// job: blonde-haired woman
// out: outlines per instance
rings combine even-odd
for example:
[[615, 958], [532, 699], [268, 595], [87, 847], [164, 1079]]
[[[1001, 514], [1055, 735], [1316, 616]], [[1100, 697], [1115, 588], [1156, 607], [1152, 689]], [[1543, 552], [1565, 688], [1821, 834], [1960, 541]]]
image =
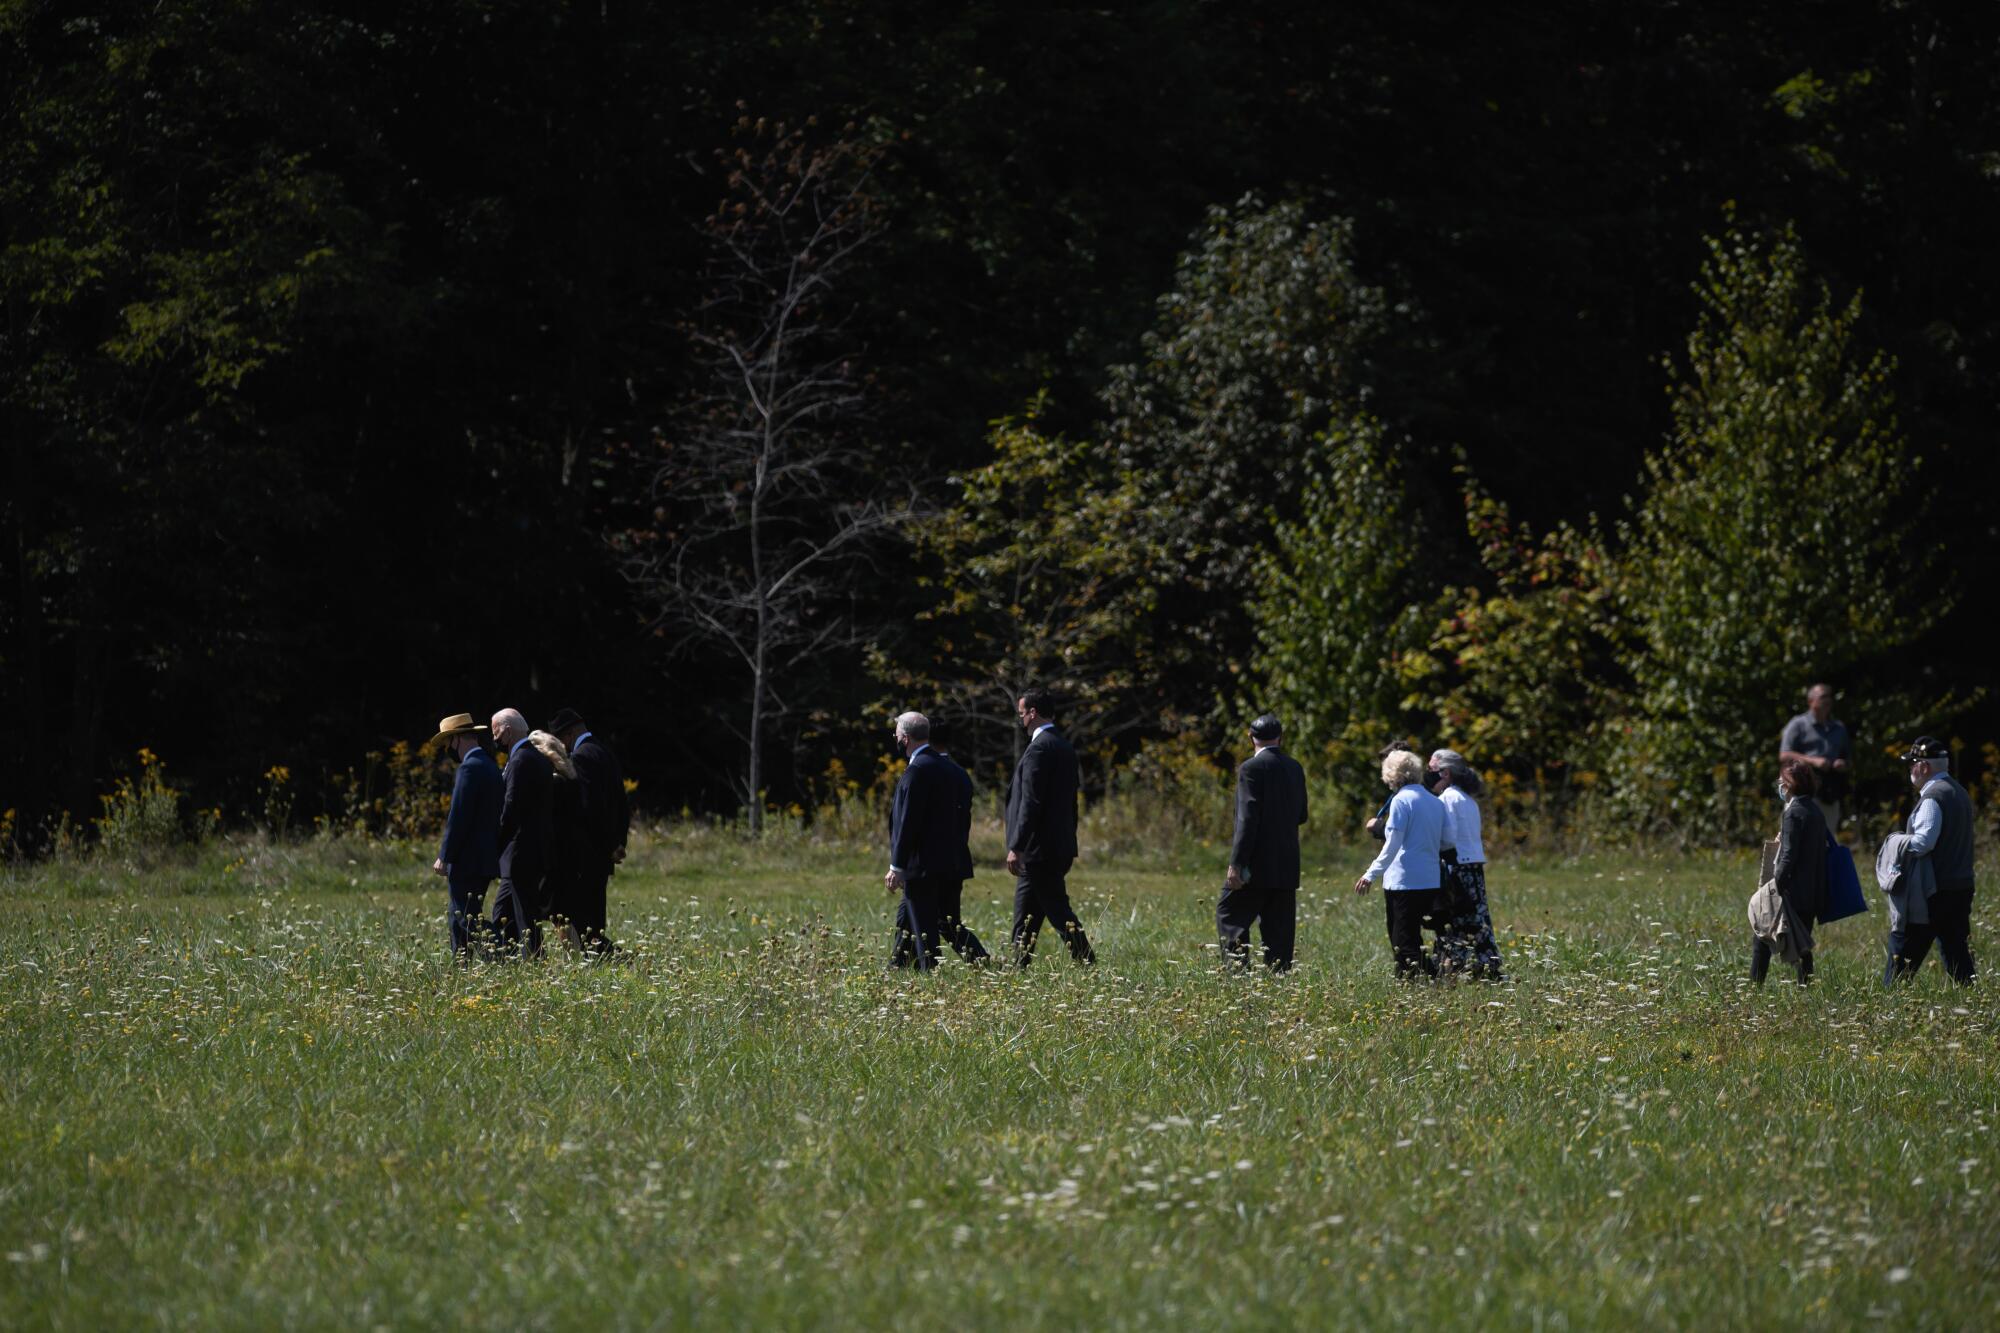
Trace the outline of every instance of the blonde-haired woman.
[[1355, 893], [1365, 895], [1378, 876], [1382, 882], [1389, 938], [1397, 977], [1408, 980], [1418, 972], [1432, 973], [1432, 965], [1424, 955], [1422, 932], [1426, 924], [1434, 927], [1441, 896], [1441, 850], [1447, 817], [1443, 803], [1423, 786], [1425, 763], [1414, 751], [1394, 751], [1383, 758], [1380, 779], [1393, 792], [1384, 826], [1384, 846], [1368, 869], [1355, 881]]
[[1484, 793], [1484, 782], [1461, 754], [1451, 749], [1438, 749], [1428, 760], [1429, 785], [1443, 803], [1447, 814], [1447, 845], [1443, 869], [1445, 896], [1433, 960], [1440, 971], [1465, 972], [1484, 979], [1501, 980], [1501, 962], [1487, 904], [1481, 813], [1477, 798]]

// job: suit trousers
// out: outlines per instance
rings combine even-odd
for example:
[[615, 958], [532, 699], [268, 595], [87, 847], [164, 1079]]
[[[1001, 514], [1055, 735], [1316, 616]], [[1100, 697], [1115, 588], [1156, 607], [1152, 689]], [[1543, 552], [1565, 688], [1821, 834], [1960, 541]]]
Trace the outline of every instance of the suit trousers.
[[1011, 936], [1019, 966], [1025, 968], [1032, 962], [1036, 938], [1045, 920], [1054, 926], [1068, 943], [1072, 958], [1081, 963], [1095, 963], [1094, 953], [1067, 895], [1066, 878], [1069, 862], [1056, 866], [1030, 864], [1016, 882], [1015, 906]]
[[1908, 923], [1903, 931], [1888, 932], [1884, 986], [1916, 976], [1935, 941], [1939, 947], [1943, 968], [1952, 981], [1963, 985], [1975, 981], [1976, 966], [1969, 946], [1970, 914], [1975, 891], [1970, 888], [1959, 890], [1938, 890], [1928, 903], [1929, 924]]
[[[1763, 937], [1753, 936], [1750, 975], [1752, 982], [1760, 985], [1765, 982], [1773, 955], [1772, 943]], [[1811, 952], [1805, 952], [1800, 955], [1796, 970], [1799, 984], [1808, 985], [1815, 971], [1814, 957]], [[1804, 927], [1809, 932], [1816, 922], [1811, 913], [1801, 914]]]
[[611, 946], [607, 933], [608, 882], [611, 875], [611, 865], [587, 865], [579, 869], [572, 886], [569, 919], [581, 947], [588, 952], [610, 952]]
[[1233, 890], [1225, 887], [1216, 907], [1216, 923], [1225, 961], [1249, 967], [1249, 933], [1254, 922], [1260, 926], [1265, 964], [1278, 973], [1289, 969], [1293, 962], [1297, 909], [1297, 888], [1260, 885], [1253, 881]]
[[894, 942], [890, 965], [899, 968], [914, 965], [918, 971], [929, 971], [937, 966], [940, 939], [938, 887], [935, 881], [913, 880], [906, 878], [897, 911]]
[[1395, 972], [1399, 979], [1411, 979], [1418, 972], [1434, 976], [1434, 965], [1425, 955], [1422, 932], [1426, 926], [1436, 930], [1443, 902], [1443, 890], [1429, 889], [1383, 891], [1389, 938], [1394, 956]]
[[943, 942], [951, 946], [960, 958], [969, 963], [983, 962], [991, 956], [974, 932], [963, 923], [961, 912], [964, 881], [954, 879], [940, 882], [938, 886], [938, 912], [940, 932]]
[[488, 878], [451, 876], [447, 878], [448, 892], [448, 932], [452, 954], [461, 960], [471, 957], [474, 932], [478, 929], [483, 911], [485, 894], [492, 881]]
[[542, 900], [542, 876], [537, 872], [532, 881], [523, 876], [502, 876], [488, 923], [496, 958], [518, 951], [523, 958], [541, 955], [542, 945], [538, 908]]

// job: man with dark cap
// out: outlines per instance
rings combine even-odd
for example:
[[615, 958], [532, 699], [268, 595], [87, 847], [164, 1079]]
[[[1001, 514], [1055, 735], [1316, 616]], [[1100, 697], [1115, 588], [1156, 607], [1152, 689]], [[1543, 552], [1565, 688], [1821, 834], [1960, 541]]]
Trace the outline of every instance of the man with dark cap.
[[562, 708], [551, 718], [547, 729], [565, 744], [575, 767], [580, 788], [585, 839], [585, 856], [572, 881], [571, 922], [581, 948], [592, 955], [607, 955], [615, 951], [607, 932], [608, 880], [626, 855], [629, 821], [629, 806], [621, 767], [614, 753], [573, 708]]
[[1949, 772], [1949, 749], [1935, 737], [1920, 736], [1903, 757], [1910, 766], [1910, 780], [1918, 801], [1907, 822], [1909, 860], [1927, 858], [1936, 889], [1927, 902], [1927, 922], [1906, 921], [1901, 929], [1890, 929], [1884, 985], [1912, 977], [1920, 970], [1934, 940], [1938, 945], [1945, 973], [1957, 984], [1970, 984], [1976, 977], [1975, 961], [1969, 946], [1970, 915], [1974, 894], [1973, 812], [1969, 795]]
[[480, 920], [486, 890], [499, 871], [499, 831], [503, 789], [501, 773], [479, 738], [489, 728], [474, 725], [470, 713], [443, 718], [431, 743], [443, 742], [458, 761], [444, 837], [432, 871], [448, 881], [448, 934], [454, 959], [470, 960], [473, 925]]
[[1250, 734], [1256, 752], [1239, 768], [1235, 802], [1235, 829], [1224, 891], [1216, 907], [1217, 928], [1225, 961], [1248, 968], [1250, 927], [1259, 924], [1266, 963], [1275, 973], [1289, 970], [1293, 963], [1300, 867], [1299, 830], [1308, 817], [1305, 777], [1301, 765], [1281, 750], [1282, 730], [1279, 718], [1267, 713], [1251, 723]]

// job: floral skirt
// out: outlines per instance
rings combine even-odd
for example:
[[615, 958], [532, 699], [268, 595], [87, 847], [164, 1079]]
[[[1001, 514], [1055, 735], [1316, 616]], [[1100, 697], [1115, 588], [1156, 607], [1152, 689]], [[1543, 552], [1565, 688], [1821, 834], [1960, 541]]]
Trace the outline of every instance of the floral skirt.
[[1483, 863], [1461, 863], [1447, 855], [1443, 864], [1446, 899], [1439, 911], [1433, 961], [1438, 974], [1468, 973], [1485, 979], [1500, 980], [1503, 971], [1488, 909]]

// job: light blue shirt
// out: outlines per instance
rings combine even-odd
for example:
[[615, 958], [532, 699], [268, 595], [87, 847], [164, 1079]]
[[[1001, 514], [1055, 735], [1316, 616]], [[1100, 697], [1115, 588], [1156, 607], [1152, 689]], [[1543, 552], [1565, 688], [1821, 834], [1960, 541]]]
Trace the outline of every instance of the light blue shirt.
[[[1909, 850], [1913, 856], [1929, 855], [1935, 848], [1942, 829], [1943, 821], [1941, 808], [1937, 800], [1927, 795], [1920, 795], [1920, 802], [1908, 821], [1908, 831], [1910, 839]], [[1927, 779], [1926, 788], [1930, 785]]]
[[1365, 874], [1368, 880], [1379, 880], [1384, 891], [1437, 889], [1441, 884], [1440, 850], [1444, 839], [1447, 815], [1443, 801], [1416, 783], [1399, 788], [1390, 802], [1383, 847]]
[[516, 742], [509, 750], [509, 757], [510, 761], [517, 755], [519, 750], [524, 746], [531, 744], [529, 738], [523, 737], [520, 741]]
[[569, 747], [571, 754], [595, 733], [587, 730], [578, 736], [574, 744]]

